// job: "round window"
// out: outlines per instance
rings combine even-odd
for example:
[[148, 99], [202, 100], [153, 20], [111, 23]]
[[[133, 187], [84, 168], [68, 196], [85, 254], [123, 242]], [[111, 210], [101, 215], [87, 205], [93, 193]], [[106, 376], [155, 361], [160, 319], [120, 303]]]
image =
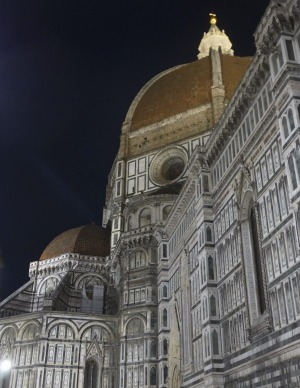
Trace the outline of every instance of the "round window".
[[151, 163], [150, 170], [150, 177], [154, 184], [161, 186], [175, 182], [181, 178], [185, 170], [186, 165], [187, 161], [187, 155], [185, 149], [178, 147], [170, 147], [162, 151], [155, 156]]
[[168, 181], [172, 181], [176, 179], [181, 175], [184, 170], [185, 166], [184, 160], [179, 157], [174, 157], [169, 159], [162, 165], [161, 172], [163, 178]]

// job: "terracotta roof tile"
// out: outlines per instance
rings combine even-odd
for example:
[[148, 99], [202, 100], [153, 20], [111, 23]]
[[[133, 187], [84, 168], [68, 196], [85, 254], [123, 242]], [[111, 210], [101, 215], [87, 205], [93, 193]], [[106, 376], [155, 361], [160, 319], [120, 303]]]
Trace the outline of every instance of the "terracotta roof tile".
[[[138, 129], [183, 112], [211, 102], [212, 70], [210, 57], [206, 57], [196, 61], [182, 66], [164, 74], [159, 78], [145, 91], [137, 105], [133, 114], [130, 131], [134, 131]], [[226, 55], [222, 56], [223, 76], [223, 81], [226, 91], [226, 99], [230, 98], [246, 71], [251, 61], [249, 57], [244, 58]]]
[[45, 260], [68, 253], [78, 253], [84, 255], [95, 256], [99, 256], [103, 257], [109, 255], [110, 247], [110, 235], [109, 231], [102, 227], [97, 225], [87, 225], [84, 226], [68, 230], [62, 233], [51, 241], [42, 254], [39, 260]]

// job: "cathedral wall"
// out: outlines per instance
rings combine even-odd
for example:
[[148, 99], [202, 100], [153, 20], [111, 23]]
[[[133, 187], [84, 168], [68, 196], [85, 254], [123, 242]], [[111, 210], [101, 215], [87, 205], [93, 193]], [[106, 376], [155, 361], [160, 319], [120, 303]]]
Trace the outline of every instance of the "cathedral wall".
[[[293, 62], [300, 61], [299, 54], [292, 60], [288, 51], [290, 37], [283, 37], [277, 43], [280, 58], [270, 58], [270, 72], [265, 74], [265, 80], [257, 91], [245, 118], [241, 120], [220, 156], [212, 166], [213, 193], [215, 213], [214, 229], [216, 238], [215, 252], [217, 261], [218, 289], [220, 308], [220, 324], [222, 335], [222, 352], [224, 356], [225, 386], [233, 387], [255, 386], [260, 387], [299, 386], [298, 368], [299, 360], [298, 346], [299, 276], [299, 237], [298, 233], [299, 183], [300, 170], [297, 166], [300, 118], [298, 109], [299, 79], [291, 78], [294, 73]], [[293, 41], [294, 54], [299, 52], [298, 38]], [[255, 257], [259, 257], [259, 261], [254, 263]]]
[[102, 382], [102, 386], [107, 388], [111, 386], [117, 378], [116, 364], [118, 355], [117, 321], [115, 317], [106, 316], [105, 318], [81, 316], [52, 313], [40, 315], [34, 314], [3, 319], [0, 326], [0, 357], [9, 357], [13, 363], [13, 368], [11, 372], [10, 386], [18, 388], [24, 387], [50, 387], [83, 388], [84, 381], [88, 378], [86, 365], [93, 359], [99, 366], [99, 373], [98, 377]]

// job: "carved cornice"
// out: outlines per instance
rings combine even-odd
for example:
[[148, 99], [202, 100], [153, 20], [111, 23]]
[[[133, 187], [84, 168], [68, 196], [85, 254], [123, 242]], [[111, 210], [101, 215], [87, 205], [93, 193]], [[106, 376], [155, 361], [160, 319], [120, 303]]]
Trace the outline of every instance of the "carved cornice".
[[102, 274], [110, 272], [111, 265], [111, 261], [109, 257], [93, 257], [76, 254], [66, 254], [55, 258], [43, 261], [38, 261], [30, 263], [29, 274], [30, 278], [36, 277], [38, 278], [50, 275], [65, 273], [71, 270], [74, 270], [84, 272], [92, 271], [96, 273], [100, 273]]
[[147, 247], [156, 246], [158, 245], [157, 240], [153, 231], [146, 233], [142, 231], [140, 233], [130, 234], [131, 235], [125, 234], [122, 235], [122, 240], [120, 246], [122, 252], [124, 252], [124, 250], [132, 249], [138, 247]]

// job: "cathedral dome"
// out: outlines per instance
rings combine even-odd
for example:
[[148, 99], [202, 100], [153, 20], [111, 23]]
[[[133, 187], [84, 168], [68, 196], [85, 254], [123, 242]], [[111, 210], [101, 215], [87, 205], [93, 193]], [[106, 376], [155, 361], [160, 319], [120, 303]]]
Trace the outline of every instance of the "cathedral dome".
[[110, 249], [110, 232], [106, 229], [100, 226], [91, 224], [68, 230], [59, 235], [50, 242], [41, 255], [40, 260], [47, 260], [54, 257], [57, 257], [63, 254], [70, 253], [74, 253], [91, 256], [99, 256], [103, 257], [109, 255]]
[[[210, 106], [212, 101], [211, 88], [213, 84], [212, 66], [210, 57], [208, 56], [191, 63], [175, 67], [164, 72], [155, 77], [144, 86], [134, 100], [129, 110], [126, 120], [129, 126], [129, 133], [144, 127], [151, 125], [164, 120], [168, 118], [201, 106]], [[230, 99], [249, 66], [252, 59], [251, 57], [240, 57], [228, 55], [221, 55], [221, 61], [223, 82], [225, 89], [225, 101]]]

